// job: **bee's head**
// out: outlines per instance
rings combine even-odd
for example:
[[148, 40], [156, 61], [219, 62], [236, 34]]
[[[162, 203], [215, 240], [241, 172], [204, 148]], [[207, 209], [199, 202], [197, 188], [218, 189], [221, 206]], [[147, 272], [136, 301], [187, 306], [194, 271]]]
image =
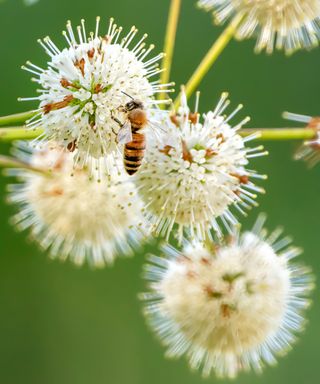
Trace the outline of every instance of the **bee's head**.
[[130, 95], [123, 91], [120, 91], [125, 95], [127, 96], [132, 100], [125, 104], [125, 110], [129, 112], [135, 109], [144, 109], [143, 103], [139, 100], [135, 99]]
[[131, 111], [135, 109], [144, 109], [143, 103], [139, 100], [134, 99], [132, 100], [127, 103], [126, 103], [125, 107], [127, 111]]

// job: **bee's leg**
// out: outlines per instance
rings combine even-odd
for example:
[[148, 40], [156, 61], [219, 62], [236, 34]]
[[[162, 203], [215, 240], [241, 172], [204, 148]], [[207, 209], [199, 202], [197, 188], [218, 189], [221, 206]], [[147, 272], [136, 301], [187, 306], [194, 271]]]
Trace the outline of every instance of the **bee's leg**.
[[[120, 127], [120, 129], [123, 125], [123, 123], [113, 115], [113, 112], [111, 112], [111, 117]], [[114, 134], [117, 140], [117, 135], [118, 135], [115, 131], [113, 127], [111, 127], [111, 129]]]
[[111, 113], [111, 118], [121, 127], [123, 126], [123, 122], [122, 124], [121, 121], [114, 116], [113, 111]]

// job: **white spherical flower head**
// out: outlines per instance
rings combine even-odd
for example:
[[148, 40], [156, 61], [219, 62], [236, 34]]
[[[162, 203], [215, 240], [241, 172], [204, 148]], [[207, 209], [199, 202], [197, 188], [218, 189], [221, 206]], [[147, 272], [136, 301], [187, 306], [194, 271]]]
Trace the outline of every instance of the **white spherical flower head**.
[[284, 49], [287, 53], [291, 53], [296, 50], [306, 48], [310, 48], [317, 45], [320, 37], [319, 29], [320, 23], [320, 2], [317, 0], [199, 0], [198, 3], [200, 7], [213, 12], [216, 22], [220, 23], [225, 21], [236, 14], [241, 19], [237, 31], [237, 37], [240, 39], [248, 38], [254, 35], [258, 36], [256, 49], [259, 53], [262, 49], [266, 49], [268, 53], [272, 53], [275, 45], [277, 49]]
[[147, 230], [142, 215], [142, 205], [137, 195], [135, 187], [121, 171], [114, 171], [107, 181], [98, 182], [89, 178], [86, 170], [74, 168], [71, 154], [58, 147], [52, 148], [47, 147], [32, 154], [31, 159], [25, 150], [19, 151], [21, 159], [28, 162], [32, 168], [21, 170], [17, 173], [22, 183], [12, 186], [9, 201], [18, 205], [20, 211], [14, 216], [13, 221], [19, 230], [29, 229], [33, 240], [40, 244], [42, 248], [49, 249], [50, 256], [64, 260], [68, 258], [78, 265], [82, 265], [86, 260], [92, 267], [102, 267], [106, 264], [112, 263], [116, 256], [129, 255], [144, 240]]
[[167, 133], [162, 135], [161, 140], [150, 140], [147, 147], [146, 160], [135, 178], [141, 196], [145, 204], [148, 217], [156, 229], [156, 232], [168, 237], [176, 224], [178, 228], [178, 239], [182, 239], [184, 232], [189, 236], [203, 239], [209, 235], [212, 229], [221, 236], [220, 224], [222, 223], [227, 229], [236, 223], [237, 219], [230, 211], [230, 206], [235, 206], [242, 214], [244, 209], [256, 204], [255, 200], [256, 192], [264, 192], [261, 188], [255, 186], [252, 180], [265, 177], [245, 168], [250, 158], [266, 154], [261, 151], [262, 147], [250, 148], [245, 148], [245, 142], [254, 137], [248, 137], [244, 139], [236, 132], [249, 120], [246, 118], [234, 127], [229, 125], [229, 121], [241, 107], [241, 105], [227, 117], [222, 114], [228, 105], [227, 94], [223, 94], [215, 110], [206, 114], [200, 123], [198, 113], [191, 113], [187, 105], [184, 93], [182, 99], [182, 104], [177, 114], [162, 123], [163, 130]]
[[153, 100], [156, 93], [166, 91], [166, 85], [160, 85], [158, 81], [150, 82], [150, 78], [159, 74], [158, 61], [162, 58], [162, 54], [149, 58], [153, 45], [146, 47], [145, 40], [148, 35], [144, 35], [138, 41], [134, 42], [138, 30], [133, 26], [127, 35], [121, 39], [122, 28], [117, 26], [111, 18], [106, 35], [99, 37], [99, 26], [100, 18], [97, 18], [95, 33], [86, 34], [84, 19], [74, 32], [69, 21], [67, 25], [67, 32], [63, 32], [68, 44], [67, 48], [60, 50], [49, 37], [38, 41], [50, 58], [47, 69], [43, 69], [29, 62], [22, 68], [37, 76], [33, 79], [41, 87], [39, 96], [21, 100], [39, 100], [40, 104], [35, 116], [27, 123], [30, 129], [40, 127], [44, 128], [44, 139], [53, 141], [75, 153], [74, 161], [79, 166], [86, 165], [89, 160], [99, 159], [117, 150], [118, 144], [117, 135], [121, 124], [125, 123], [126, 115], [123, 111], [125, 105], [133, 99], [139, 100], [148, 111], [152, 109], [152, 105], [161, 102]]
[[306, 129], [312, 129], [314, 132], [314, 138], [307, 140], [296, 150], [294, 158], [297, 160], [303, 160], [307, 163], [310, 168], [316, 165], [320, 162], [320, 117], [316, 117], [298, 114], [288, 112], [284, 112], [282, 116], [286, 119], [306, 124]]
[[275, 364], [277, 356], [286, 352], [295, 339], [295, 334], [302, 330], [304, 322], [303, 312], [309, 303], [308, 296], [313, 287], [313, 281], [308, 269], [293, 264], [290, 260], [300, 253], [299, 249], [288, 245], [288, 239], [278, 240], [280, 232], [276, 231], [268, 237], [265, 231], [260, 230], [261, 225], [259, 221], [254, 232], [246, 232], [241, 235], [235, 234], [230, 242], [209, 250], [198, 243], [186, 246], [181, 253], [169, 247], [164, 248], [165, 258], [152, 256], [146, 270], [146, 277], [150, 282], [150, 292], [141, 296], [146, 302], [146, 314], [152, 327], [168, 348], [167, 352], [169, 357], [179, 357], [185, 354], [193, 369], [203, 368], [203, 374], [207, 377], [213, 370], [218, 377], [235, 377], [239, 372], [252, 370], [261, 371], [265, 364]]

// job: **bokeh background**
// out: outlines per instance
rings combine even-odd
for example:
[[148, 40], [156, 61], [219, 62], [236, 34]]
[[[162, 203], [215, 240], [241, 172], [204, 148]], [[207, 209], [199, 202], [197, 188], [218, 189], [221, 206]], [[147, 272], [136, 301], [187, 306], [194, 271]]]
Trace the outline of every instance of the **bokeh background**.
[[[140, 277], [144, 258], [143, 252], [128, 260], [118, 260], [113, 267], [95, 272], [86, 267], [79, 270], [68, 262], [64, 264], [51, 260], [34, 245], [27, 242], [24, 234], [16, 233], [7, 222], [13, 210], [5, 204], [5, 186], [8, 181], [1, 177], [0, 182], [0, 254], [0, 384], [99, 384], [103, 383], [158, 384], [195, 384], [203, 382], [199, 374], [190, 372], [185, 361], [169, 361], [164, 358], [163, 349], [145, 325], [137, 295], [145, 287]], [[93, 27], [96, 15], [102, 15], [104, 23], [112, 15], [127, 29], [133, 24], [149, 34], [149, 40], [162, 49], [169, 0], [154, 1], [148, 0], [42, 0], [27, 8], [21, 0], [4, 0], [0, 5], [0, 115], [31, 109], [35, 104], [17, 103], [17, 96], [33, 96], [35, 88], [28, 75], [19, 68], [28, 59], [45, 66], [46, 56], [35, 40], [48, 34], [61, 46], [63, 42], [61, 31], [69, 18], [76, 25], [82, 17]], [[201, 110], [205, 111], [214, 105], [222, 91], [229, 90], [234, 104], [245, 103], [245, 114], [252, 116], [251, 127], [279, 127], [288, 125], [280, 118], [283, 110], [315, 115], [320, 114], [319, 92], [320, 88], [320, 49], [299, 53], [290, 58], [278, 53], [271, 56], [255, 55], [253, 51], [254, 42], [232, 42], [201, 85]], [[283, 225], [298, 245], [305, 249], [304, 261], [313, 267], [315, 274], [320, 276], [319, 231], [320, 203], [320, 167], [309, 171], [303, 163], [291, 161], [297, 142], [264, 143], [270, 152], [270, 157], [254, 161], [254, 167], [270, 176], [263, 184], [268, 194], [259, 198], [261, 208], [253, 210], [243, 222], [245, 227], [251, 226], [260, 210], [269, 213], [268, 228]], [[291, 353], [280, 361], [276, 367], [266, 369], [263, 375], [247, 374], [240, 376], [235, 382], [249, 384], [266, 383], [319, 384], [320, 307], [317, 290], [314, 295], [314, 305], [308, 314], [309, 326]], [[184, 0], [177, 40], [172, 77], [178, 85], [185, 81], [222, 29], [212, 26], [210, 16], [196, 9], [194, 0]], [[8, 145], [1, 143], [0, 150], [3, 154], [8, 151]], [[218, 381], [213, 377], [207, 381]]]

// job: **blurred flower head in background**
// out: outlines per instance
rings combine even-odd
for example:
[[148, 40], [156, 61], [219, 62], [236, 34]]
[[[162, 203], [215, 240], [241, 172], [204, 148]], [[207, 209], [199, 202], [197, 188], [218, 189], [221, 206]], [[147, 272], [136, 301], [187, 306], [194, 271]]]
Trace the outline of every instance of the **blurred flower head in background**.
[[167, 354], [170, 358], [186, 355], [193, 369], [202, 368], [204, 376], [208, 376], [213, 370], [219, 377], [234, 377], [241, 371], [261, 371], [265, 363], [274, 365], [277, 356], [287, 351], [295, 339], [295, 334], [303, 329], [304, 320], [303, 313], [309, 302], [308, 296], [313, 288], [313, 281], [309, 269], [292, 263], [291, 259], [299, 255], [301, 250], [290, 245], [288, 238], [280, 239], [281, 231], [277, 230], [269, 235], [262, 227], [264, 223], [264, 217], [260, 216], [251, 232], [235, 233], [226, 244], [204, 246], [199, 243], [189, 244], [180, 252], [169, 246], [164, 246], [164, 258], [152, 255], [146, 268], [145, 278], [149, 281], [150, 292], [141, 296], [146, 300], [146, 313], [148, 321], [168, 349]]
[[222, 23], [231, 18], [237, 14], [242, 18], [237, 31], [237, 38], [242, 39], [257, 36], [256, 52], [259, 52], [265, 49], [268, 53], [272, 53], [275, 47], [278, 49], [284, 49], [287, 53], [291, 53], [299, 49], [310, 48], [318, 45], [320, 34], [320, 2], [317, 0], [199, 0], [198, 5], [208, 11], [212, 11], [216, 22]]
[[21, 144], [16, 152], [20, 159], [27, 162], [40, 172], [29, 171], [25, 169], [14, 170], [21, 182], [10, 186], [9, 201], [18, 207], [19, 211], [13, 218], [13, 222], [19, 230], [29, 229], [33, 240], [37, 242], [43, 249], [49, 249], [50, 257], [64, 260], [68, 258], [76, 264], [81, 266], [86, 260], [92, 267], [102, 267], [106, 264], [111, 264], [116, 256], [130, 255], [135, 247], [139, 246], [147, 234], [147, 225], [144, 221], [142, 213], [143, 208], [134, 185], [121, 170], [121, 166], [114, 163], [115, 159], [108, 157], [110, 177], [108, 181], [100, 182], [93, 180], [89, 180], [88, 173], [85, 169], [74, 168], [71, 154], [58, 146], [46, 145], [43, 149], [35, 150], [30, 154], [26, 145]]

